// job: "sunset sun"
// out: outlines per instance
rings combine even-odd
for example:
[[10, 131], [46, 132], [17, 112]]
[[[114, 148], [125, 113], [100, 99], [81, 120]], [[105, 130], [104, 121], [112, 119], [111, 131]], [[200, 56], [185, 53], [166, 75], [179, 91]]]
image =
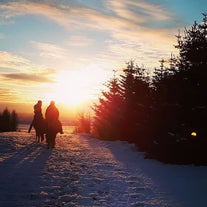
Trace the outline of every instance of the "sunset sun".
[[51, 94], [48, 95], [48, 99], [53, 100], [54, 100], [59, 103], [71, 106], [76, 106], [83, 103], [88, 101], [94, 98], [95, 94], [94, 89], [98, 90], [102, 83], [104, 76], [100, 71], [95, 72], [91, 74], [91, 72], [89, 73], [86, 68], [86, 70], [72, 71], [61, 71], [57, 76], [55, 79], [55, 83], [53, 86]]
[[79, 74], [74, 74], [78, 72], [64, 72], [66, 71], [62, 72], [58, 75], [56, 80], [57, 82], [55, 85], [53, 95], [57, 102], [63, 103], [67, 105], [76, 105], [89, 99], [90, 99], [90, 93], [88, 89], [86, 88], [87, 86], [86, 81], [83, 76], [82, 76]]

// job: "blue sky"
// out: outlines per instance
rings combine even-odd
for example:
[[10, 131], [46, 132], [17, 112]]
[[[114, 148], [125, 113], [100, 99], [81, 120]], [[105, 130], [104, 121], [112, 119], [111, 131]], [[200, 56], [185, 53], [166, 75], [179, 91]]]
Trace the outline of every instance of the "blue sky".
[[[135, 60], [137, 64], [143, 65], [147, 68], [152, 71], [154, 67], [158, 67], [160, 59], [169, 57], [171, 53], [175, 51], [176, 38], [175, 37], [179, 29], [183, 29], [192, 25], [195, 20], [199, 22], [203, 19], [201, 13], [206, 12], [206, 0], [121, 0], [117, 1], [113, 0], [48, 0], [12, 1], [0, 0], [0, 92], [1, 98], [0, 102], [32, 103], [39, 99], [47, 101], [52, 98], [61, 101], [70, 102], [76, 95], [91, 98], [97, 96], [102, 87], [103, 83], [112, 77], [113, 70], [122, 69], [127, 61], [131, 59]], [[68, 96], [68, 100], [59, 96]], [[61, 92], [58, 92], [58, 87]]]

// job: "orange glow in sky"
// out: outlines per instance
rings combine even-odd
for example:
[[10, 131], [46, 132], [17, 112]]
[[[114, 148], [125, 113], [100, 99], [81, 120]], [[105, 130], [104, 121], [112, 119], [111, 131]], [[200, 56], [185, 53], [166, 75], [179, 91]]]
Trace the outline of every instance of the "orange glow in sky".
[[159, 60], [163, 58], [170, 58], [170, 54], [176, 50], [174, 47], [176, 40], [175, 36], [178, 30], [191, 25], [201, 17], [206, 0], [187, 0], [188, 3], [176, 0], [172, 1], [137, 1], [127, 0], [113, 1], [109, 0], [89, 1], [62, 1], [50, 0], [38, 1], [34, 0], [26, 1], [5, 0], [0, 2], [0, 112], [4, 106], [10, 107], [13, 104], [12, 108], [17, 109], [22, 108], [24, 113], [26, 109], [25, 105], [30, 105], [28, 110], [33, 111], [31, 106], [37, 102], [40, 98], [45, 106], [53, 99], [58, 104], [63, 104], [69, 107], [74, 107], [90, 100], [97, 99], [103, 88], [103, 84], [113, 77], [113, 70], [121, 71], [126, 65], [124, 64], [132, 59], [139, 65], [143, 65], [152, 72], [155, 68], [160, 66]]
[[98, 94], [103, 87], [103, 83], [106, 79], [107, 73], [99, 69], [94, 65], [89, 68], [85, 68], [84, 70], [80, 70], [62, 71], [56, 75], [55, 79], [55, 83], [50, 85], [52, 86], [51, 92], [47, 93], [45, 98], [48, 103], [50, 100], [54, 100], [58, 103], [63, 104], [69, 106], [75, 106], [96, 98], [97, 98]]

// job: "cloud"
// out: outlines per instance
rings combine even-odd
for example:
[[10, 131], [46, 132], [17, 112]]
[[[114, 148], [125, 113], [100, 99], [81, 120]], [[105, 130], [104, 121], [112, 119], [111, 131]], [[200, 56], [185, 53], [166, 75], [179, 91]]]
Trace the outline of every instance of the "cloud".
[[84, 47], [94, 44], [95, 40], [91, 38], [86, 37], [86, 36], [77, 35], [75, 36], [70, 36], [70, 37], [67, 44], [68, 46], [79, 47]]
[[40, 51], [40, 56], [46, 58], [48, 58], [63, 59], [67, 57], [67, 50], [58, 46], [54, 44], [45, 43], [41, 42], [32, 42]]
[[14, 99], [15, 99], [16, 95], [14, 91], [10, 89], [6, 88], [0, 88], [0, 92], [1, 102], [3, 101], [4, 102], [9, 102]]
[[[105, 53], [113, 53], [117, 52], [116, 56], [123, 57], [127, 54], [136, 56], [136, 51], [139, 50], [138, 55], [144, 51], [153, 50], [155, 46], [159, 50], [163, 49], [167, 52], [170, 47], [176, 31], [176, 26], [173, 26], [172, 22], [176, 23], [176, 18], [174, 14], [168, 11], [162, 4], [154, 3], [147, 1], [121, 0], [117, 1], [105, 0], [102, 8], [88, 7], [90, 5], [81, 0], [86, 5], [79, 3], [75, 4], [76, 1], [59, 1], [59, 4], [54, 3], [58, 1], [18, 1], [0, 4], [0, 8], [6, 13], [5, 17], [8, 19], [20, 15], [41, 15], [51, 20], [64, 27], [68, 32], [73, 31], [78, 31], [83, 33], [75, 37], [73, 33], [66, 46], [77, 46], [75, 47], [85, 46], [94, 43], [91, 39], [87, 39], [87, 33], [92, 31], [103, 37], [100, 41], [105, 41], [107, 49]], [[40, 56], [47, 58], [62, 59], [67, 57], [68, 51], [54, 44], [43, 43], [39, 42], [33, 42], [40, 51]], [[169, 29], [162, 29], [163, 25], [168, 25]], [[104, 37], [103, 33], [108, 35]], [[161, 45], [159, 49], [157, 45]]]
[[140, 1], [130, 1], [132, 0], [125, 1], [121, 0], [119, 1], [107, 1], [106, 5], [108, 9], [115, 13], [117, 17], [124, 19], [131, 22], [138, 23], [143, 23], [150, 19], [149, 18], [149, 17], [154, 18], [161, 20], [164, 20], [169, 19], [169, 15], [165, 12], [158, 6], [154, 4], [149, 3], [145, 1], [146, 2]]
[[22, 69], [23, 68], [28, 67], [29, 64], [30, 66], [30, 61], [22, 57], [15, 55], [12, 54], [4, 51], [0, 51], [0, 68], [5, 68], [17, 70], [20, 68]]
[[16, 72], [13, 73], [9, 72], [5, 72], [0, 74], [0, 79], [2, 87], [0, 90], [1, 102], [16, 102], [29, 103], [35, 100], [45, 98], [45, 95], [46, 97], [49, 90], [50, 90], [54, 83], [56, 83], [55, 78], [57, 75], [57, 70], [53, 69], [45, 69], [41, 71], [36, 71], [36, 73], [30, 72], [26, 73]]
[[0, 8], [3, 12], [2, 13], [2, 18], [3, 16], [5, 20], [18, 16], [35, 14], [48, 16], [49, 17], [57, 21], [61, 22], [64, 20], [62, 20], [64, 15], [60, 10], [55, 7], [46, 4], [33, 1], [21, 1], [17, 2], [9, 2], [4, 4], [2, 3], [0, 4]]
[[0, 76], [7, 80], [20, 82], [21, 83], [28, 83], [32, 82], [41, 83], [51, 83], [55, 81], [53, 81], [44, 74], [38, 73], [40, 74], [31, 74], [27, 73], [29, 74], [23, 73], [9, 73], [7, 74], [3, 74]]
[[33, 82], [42, 83], [51, 83], [53, 82], [53, 78], [57, 73], [58, 72], [54, 69], [49, 69], [45, 67], [35, 65], [28, 60], [20, 56], [14, 55], [10, 53], [4, 51], [0, 51], [0, 69], [1, 73], [0, 75], [1, 81], [2, 83], [6, 83], [7, 86], [8, 84], [7, 80], [11, 81], [10, 84], [19, 83], [29, 83]]
[[46, 17], [66, 28], [69, 29], [73, 26], [78, 27], [80, 26], [80, 22], [84, 19], [80, 18], [85, 16], [81, 12], [85, 9], [78, 8], [74, 8], [68, 5], [58, 4], [53, 3], [53, 1], [20, 1], [16, 2], [0, 3], [0, 10], [2, 11], [0, 15], [1, 19], [3, 19], [2, 22], [4, 19], [4, 22], [8, 21], [15, 17], [19, 16], [30, 15], [41, 15]]
[[[129, 8], [134, 8], [134, 12], [137, 12], [141, 14], [145, 17], [146, 20], [154, 20], [154, 19], [163, 21], [166, 20], [172, 20], [173, 16], [167, 9], [162, 6], [164, 5], [155, 4], [145, 1], [135, 1], [129, 0], [128, 2]], [[124, 2], [123, 0], [122, 2]]]
[[[80, 27], [89, 28], [87, 27], [94, 28], [104, 29], [111, 28], [111, 24], [114, 28], [116, 25], [112, 22], [122, 22], [127, 21], [129, 26], [133, 23], [140, 23], [157, 20], [163, 21], [167, 20], [172, 20], [173, 16], [171, 13], [167, 12], [166, 8], [163, 8], [162, 5], [154, 4], [144, 1], [121, 0], [117, 1], [107, 0], [103, 2], [104, 7], [97, 10], [88, 6], [84, 5], [71, 3], [73, 1], [62, 4], [55, 4], [55, 1], [26, 1], [10, 2], [6, 4], [0, 4], [0, 8], [3, 12], [2, 13], [2, 18], [9, 19], [16, 16], [25, 15], [42, 15], [52, 20], [68, 29], [73, 28], [79, 29]], [[106, 14], [106, 10], [111, 11]], [[123, 23], [125, 26], [128, 24]]]
[[[25, 89], [24, 91], [19, 90], [19, 88], [18, 86], [14, 88], [0, 88], [0, 92], [1, 102], [0, 107], [3, 111], [4, 108], [8, 108], [13, 110], [13, 109], [17, 110], [16, 105], [15, 106], [12, 104], [21, 102], [25, 104], [28, 104], [30, 100], [24, 97], [25, 93]], [[23, 108], [23, 112], [25, 109], [26, 108]], [[26, 95], [27, 97], [30, 95]]]

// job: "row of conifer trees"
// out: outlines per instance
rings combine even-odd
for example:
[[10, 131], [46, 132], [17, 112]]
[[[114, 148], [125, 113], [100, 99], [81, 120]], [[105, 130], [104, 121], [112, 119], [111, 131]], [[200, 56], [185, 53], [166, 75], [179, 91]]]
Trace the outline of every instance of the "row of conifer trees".
[[160, 62], [160, 68], [155, 68], [153, 76], [149, 76], [147, 68], [140, 67], [132, 60], [127, 63], [122, 75], [118, 77], [115, 75], [107, 84], [108, 91], [102, 91], [102, 96], [97, 104], [94, 104], [93, 109], [95, 113], [93, 128], [93, 133], [98, 137], [104, 139], [118, 139], [130, 141], [136, 143], [140, 150], [146, 151], [148, 156], [156, 157], [167, 162], [193, 162], [199, 164], [207, 161], [207, 129], [206, 125], [207, 113], [207, 99], [206, 95], [207, 87], [207, 14], [203, 14], [203, 21], [200, 23], [195, 22], [191, 28], [185, 29], [183, 35], [177, 34], [177, 45], [175, 46], [180, 54], [176, 57], [172, 55], [167, 62], [163, 59]]
[[0, 132], [16, 131], [17, 130], [18, 122], [18, 116], [16, 112], [15, 111], [14, 109], [11, 113], [6, 107], [6, 110], [5, 108], [1, 114], [0, 112]]

